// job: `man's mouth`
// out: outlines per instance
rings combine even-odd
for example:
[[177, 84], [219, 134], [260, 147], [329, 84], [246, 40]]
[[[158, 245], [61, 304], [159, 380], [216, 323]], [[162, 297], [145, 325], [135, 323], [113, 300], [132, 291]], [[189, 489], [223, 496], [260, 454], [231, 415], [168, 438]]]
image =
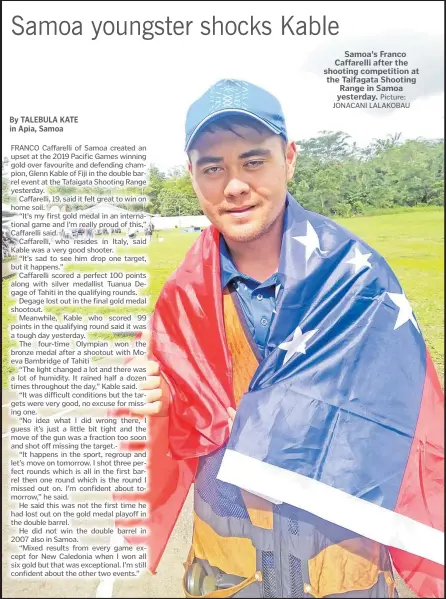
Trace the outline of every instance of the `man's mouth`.
[[228, 210], [226, 212], [230, 214], [238, 215], [242, 215], [247, 213], [251, 211], [256, 207], [254, 206], [241, 206], [239, 207], [235, 207]]

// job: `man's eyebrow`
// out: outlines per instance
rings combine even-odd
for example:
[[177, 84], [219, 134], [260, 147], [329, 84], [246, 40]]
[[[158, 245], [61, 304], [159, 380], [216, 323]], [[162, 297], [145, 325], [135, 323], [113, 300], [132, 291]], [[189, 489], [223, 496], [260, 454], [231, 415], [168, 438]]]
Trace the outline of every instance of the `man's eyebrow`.
[[244, 159], [249, 158], [255, 156], [271, 156], [271, 151], [265, 148], [255, 148], [243, 153], [239, 155], [239, 159]]
[[[244, 159], [249, 158], [255, 156], [264, 156], [266, 157], [271, 156], [271, 151], [265, 148], [254, 148], [250, 150], [239, 155], [238, 159]], [[223, 161], [223, 157], [208, 155], [199, 158], [196, 163], [197, 166], [201, 166], [205, 164], [214, 163], [220, 163]]]
[[213, 163], [219, 163], [223, 161], [223, 158], [221, 157], [209, 155], [207, 156], [203, 156], [198, 159], [196, 163], [197, 166], [200, 166], [204, 164]]

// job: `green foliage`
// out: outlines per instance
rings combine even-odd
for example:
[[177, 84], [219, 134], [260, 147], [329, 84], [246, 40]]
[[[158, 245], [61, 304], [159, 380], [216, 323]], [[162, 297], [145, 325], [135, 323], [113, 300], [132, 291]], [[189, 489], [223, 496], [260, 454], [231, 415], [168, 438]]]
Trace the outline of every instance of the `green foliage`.
[[160, 210], [159, 195], [162, 190], [166, 180], [166, 177], [164, 173], [162, 173], [156, 165], [152, 164], [149, 169], [148, 178], [148, 186], [145, 190], [150, 200], [150, 209], [152, 213], [159, 214]]
[[[427, 140], [420, 138], [402, 142], [400, 133], [389, 135], [383, 139], [375, 139], [365, 147], [359, 147], [346, 132], [339, 131], [321, 131], [318, 136], [297, 141], [300, 151], [293, 179], [288, 184], [289, 191], [305, 208], [329, 216], [347, 217], [396, 208], [444, 204], [444, 139]], [[164, 216], [193, 215], [202, 214], [188, 171], [184, 166], [175, 167], [167, 173], [162, 172], [155, 164], [150, 164], [147, 175], [146, 187], [111, 188], [97, 188], [61, 187], [47, 189], [50, 194], [71, 195], [105, 195], [128, 196], [141, 196], [141, 202], [126, 203], [129, 209], [146, 211]], [[7, 181], [3, 176], [2, 197], [7, 197]], [[77, 209], [85, 205], [69, 203], [70, 209]]]
[[301, 150], [293, 179], [288, 185], [289, 190], [305, 208], [330, 216], [346, 217], [399, 206], [444, 205], [444, 140], [425, 140], [421, 139], [400, 141], [400, 134], [394, 134], [385, 139], [376, 139], [365, 148], [358, 148], [356, 144], [350, 144], [348, 135], [342, 132], [329, 132], [323, 131], [319, 137], [298, 141]]
[[349, 145], [350, 136], [343, 132], [335, 132], [321, 131], [318, 137], [311, 138], [307, 140], [301, 140], [298, 142], [303, 153], [307, 156], [317, 158], [322, 162], [330, 162], [345, 158], [351, 155], [354, 147]]
[[202, 214], [199, 203], [193, 188], [191, 178], [186, 169], [182, 167], [177, 167], [169, 172], [162, 189], [158, 194], [159, 208], [159, 213], [163, 216], [192, 215], [198, 215]]

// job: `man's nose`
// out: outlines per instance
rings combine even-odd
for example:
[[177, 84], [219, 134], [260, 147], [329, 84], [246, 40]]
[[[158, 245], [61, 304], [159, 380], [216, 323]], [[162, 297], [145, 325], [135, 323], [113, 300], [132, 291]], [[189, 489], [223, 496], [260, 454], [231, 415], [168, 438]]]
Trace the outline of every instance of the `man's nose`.
[[231, 179], [226, 186], [224, 192], [225, 197], [229, 198], [231, 197], [235, 197], [249, 193], [249, 185], [237, 178], [231, 178]]

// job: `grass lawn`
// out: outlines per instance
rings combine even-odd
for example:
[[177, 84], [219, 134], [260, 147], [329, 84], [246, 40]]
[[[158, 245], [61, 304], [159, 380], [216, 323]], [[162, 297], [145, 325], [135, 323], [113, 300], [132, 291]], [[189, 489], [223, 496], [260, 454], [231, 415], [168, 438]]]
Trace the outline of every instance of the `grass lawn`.
[[[155, 235], [149, 248], [150, 272], [150, 313], [152, 313], [155, 303], [168, 276], [176, 269], [195, 240], [199, 237], [199, 233], [183, 233], [179, 230], [159, 231], [159, 237]], [[158, 238], [164, 239], [164, 242], [160, 243]]]
[[[444, 261], [443, 253], [444, 241], [443, 232], [444, 210], [430, 208], [391, 214], [337, 220], [345, 227], [355, 233], [384, 256], [398, 278], [413, 308], [441, 379], [444, 374], [444, 311], [443, 307], [444, 293], [443, 285]], [[127, 263], [99, 265], [74, 263], [67, 266], [67, 270], [113, 270], [147, 272], [149, 276], [149, 285], [140, 292], [149, 296], [148, 310], [152, 312], [157, 298], [167, 277], [173, 272], [199, 234], [175, 230], [161, 232], [153, 237], [152, 243], [146, 246], [119, 247], [116, 253], [130, 255], [147, 255], [149, 264], [135, 264]], [[9, 298], [9, 280], [2, 282], [3, 301], [2, 306], [3, 317], [2, 330], [2, 362], [3, 388], [8, 388], [7, 375], [12, 373], [8, 357], [11, 344], [7, 327], [12, 320], [9, 309], [13, 303]], [[57, 306], [47, 310], [56, 315], [69, 312], [88, 314], [95, 313], [105, 315], [113, 313], [134, 314], [141, 313], [141, 307], [124, 306], [114, 307], [95, 307], [75, 306], [71, 308]], [[105, 332], [90, 333], [90, 337], [112, 340], [114, 334]]]
[[[340, 219], [336, 219], [337, 222], [360, 237], [384, 257], [397, 276], [411, 304], [439, 374], [443, 379], [444, 371], [444, 290], [443, 286], [444, 276], [444, 235], [443, 230], [444, 210], [430, 208], [375, 216]], [[165, 241], [159, 244], [155, 237], [149, 249], [151, 281], [150, 288], [151, 294], [150, 311], [152, 311], [157, 298], [166, 279], [182, 260], [186, 251], [199, 235], [194, 233], [185, 233], [175, 230], [160, 232]]]

